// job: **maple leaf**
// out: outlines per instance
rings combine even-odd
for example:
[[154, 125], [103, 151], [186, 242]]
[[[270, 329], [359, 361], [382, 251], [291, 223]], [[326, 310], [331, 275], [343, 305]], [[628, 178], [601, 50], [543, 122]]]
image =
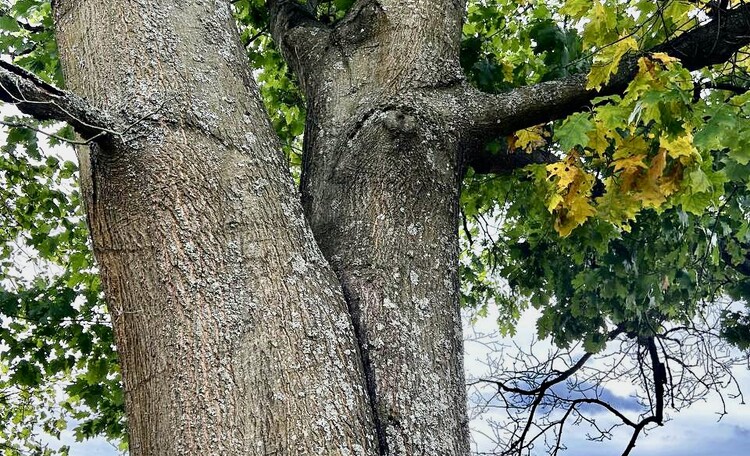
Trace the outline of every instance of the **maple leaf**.
[[648, 168], [643, 161], [644, 156], [634, 156], [615, 160], [613, 163], [615, 171], [623, 171], [634, 172], [635, 170]]
[[594, 57], [594, 61], [588, 77], [587, 88], [597, 90], [609, 82], [611, 75], [618, 70], [621, 59], [627, 52], [638, 49], [638, 42], [631, 36], [619, 40], [610, 46], [605, 48]]
[[588, 133], [594, 129], [594, 125], [589, 118], [589, 114], [585, 113], [578, 113], [568, 117], [561, 126], [555, 130], [555, 137], [561, 148], [565, 151], [570, 150], [577, 146], [585, 147], [589, 141]]
[[568, 0], [560, 10], [560, 13], [568, 15], [576, 19], [582, 18], [591, 8], [592, 4], [592, 0]]
[[662, 137], [660, 139], [660, 147], [665, 149], [669, 157], [677, 160], [686, 165], [700, 159], [700, 155], [693, 143], [693, 136], [689, 131], [673, 140]]
[[520, 148], [527, 152], [531, 152], [536, 148], [546, 144], [546, 141], [544, 137], [540, 125], [535, 127], [529, 128], [517, 131], [514, 136], [513, 144], [515, 148]]

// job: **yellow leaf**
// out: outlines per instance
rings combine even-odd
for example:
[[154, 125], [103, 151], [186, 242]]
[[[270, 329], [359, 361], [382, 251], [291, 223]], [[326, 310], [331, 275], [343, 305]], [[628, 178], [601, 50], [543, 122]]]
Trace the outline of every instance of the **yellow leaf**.
[[503, 80], [506, 82], [513, 82], [515, 77], [514, 73], [515, 67], [511, 65], [504, 61], [503, 60], [502, 66], [502, 70]]
[[548, 165], [546, 166], [551, 179], [557, 178], [556, 184], [558, 189], [565, 189], [577, 178], [578, 168], [568, 160]]
[[617, 148], [613, 156], [614, 159], [626, 158], [635, 156], [646, 157], [650, 146], [646, 139], [641, 135], [634, 135], [624, 138], [618, 134], [615, 139]]
[[577, 212], [569, 211], [563, 215], [561, 215], [555, 219], [555, 230], [563, 237], [567, 237], [572, 233], [574, 229], [583, 224], [588, 218], [596, 213], [596, 211], [587, 200], [577, 200], [582, 203], [576, 206]]
[[630, 171], [636, 169], [643, 169], [648, 168], [643, 161], [643, 156], [635, 156], [633, 157], [624, 158], [613, 161], [615, 171], [623, 171], [621, 170]]
[[666, 201], [666, 197], [659, 191], [658, 187], [653, 188], [649, 187], [644, 189], [638, 193], [638, 197], [640, 198], [642, 206], [646, 208], [658, 209]]
[[661, 177], [666, 166], [666, 149], [660, 149], [656, 156], [652, 158], [650, 166], [648, 170], [648, 177], [650, 181], [656, 183], [660, 177]]
[[660, 52], [656, 52], [651, 54], [651, 58], [654, 59], [658, 60], [667, 65], [678, 61], [680, 60], [676, 58], [668, 55], [668, 54]]
[[663, 176], [660, 182], [660, 190], [665, 196], [669, 196], [675, 193], [680, 190], [680, 185], [682, 181], [683, 177], [683, 168], [682, 164], [678, 162], [674, 164], [672, 170], [667, 174]]
[[647, 172], [638, 183], [639, 191], [639, 196], [644, 207], [658, 209], [666, 200], [666, 196], [662, 190], [659, 181], [666, 165], [666, 152], [662, 149], [651, 161], [650, 165]]
[[624, 194], [631, 192], [635, 188], [636, 184], [636, 180], [640, 173], [640, 170], [637, 168], [628, 168], [619, 174], [619, 192]]
[[597, 207], [599, 216], [609, 221], [625, 231], [629, 231], [629, 226], [628, 221], [633, 220], [641, 208], [641, 202], [631, 193], [622, 192], [619, 181], [610, 177], [604, 180], [605, 186], [605, 193], [601, 197], [597, 198]]
[[517, 131], [515, 135], [516, 138], [515, 143], [515, 147], [523, 149], [527, 152], [531, 152], [535, 148], [545, 144], [546, 142], [544, 138], [540, 132], [542, 127], [533, 127]]
[[577, 158], [576, 154], [571, 154], [564, 162], [548, 165], [547, 168], [550, 179], [556, 179], [556, 192], [551, 195], [546, 208], [555, 215], [555, 228], [561, 236], [568, 236], [574, 228], [582, 224], [590, 217], [596, 213], [596, 209], [591, 205], [591, 190], [593, 186], [594, 177], [586, 172], [577, 165]]
[[609, 82], [611, 75], [618, 70], [621, 59], [627, 52], [638, 49], [638, 43], [631, 35], [630, 37], [622, 38], [618, 41], [610, 46], [606, 47], [595, 55], [592, 67], [588, 77], [587, 89], [598, 89]]
[[599, 156], [603, 156], [610, 145], [607, 135], [611, 131], [605, 127], [602, 122], [598, 121], [594, 123], [595, 128], [588, 133], [589, 141], [587, 147], [591, 149]]
[[660, 147], [666, 150], [667, 153], [670, 158], [678, 160], [683, 164], [687, 165], [697, 160], [700, 162], [700, 155], [699, 153], [693, 144], [693, 137], [690, 132], [686, 132], [685, 134], [673, 140], [670, 140], [664, 137], [660, 138]]
[[582, 196], [573, 199], [569, 207], [565, 210], [561, 211], [555, 221], [554, 227], [562, 237], [567, 237], [577, 227], [583, 224], [589, 217], [593, 216], [596, 212], [595, 208], [591, 205], [588, 196]]
[[557, 193], [554, 193], [548, 202], [547, 207], [548, 211], [551, 213], [556, 209], [557, 209], [560, 204], [564, 202], [564, 200], [562, 196]]
[[586, 12], [590, 10], [591, 6], [591, 0], [567, 0], [564, 4], [560, 11], [561, 14], [569, 15], [576, 19], [579, 19], [584, 16]]

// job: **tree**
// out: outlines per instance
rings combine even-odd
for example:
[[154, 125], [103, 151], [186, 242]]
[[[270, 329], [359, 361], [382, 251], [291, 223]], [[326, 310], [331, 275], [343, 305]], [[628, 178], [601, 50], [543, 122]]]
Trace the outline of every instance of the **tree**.
[[[560, 9], [552, 2], [471, 2], [464, 28], [465, 1], [364, 1], [301, 4], [286, 0], [150, 2], [75, 0], [9, 2], [3, 22], [14, 63], [0, 62], [0, 98], [40, 121], [64, 121], [77, 132], [81, 196], [118, 349], [131, 454], [468, 454], [459, 308], [459, 214], [479, 215], [498, 203], [491, 191], [460, 194], [465, 175], [469, 189], [485, 174], [504, 174], [531, 163], [539, 164], [505, 182], [533, 187], [526, 197], [511, 201], [511, 211], [526, 210], [530, 223], [516, 221], [509, 258], [528, 269], [516, 273], [514, 285], [545, 311], [539, 330], [561, 344], [582, 338], [593, 352], [601, 347], [612, 326], [637, 338], [661, 332], [662, 323], [692, 316], [697, 296], [682, 296], [662, 307], [670, 292], [695, 288], [670, 286], [688, 280], [677, 271], [654, 279], [663, 292], [645, 312], [633, 293], [608, 297], [621, 304], [583, 309], [577, 296], [554, 305], [548, 299], [599, 280], [589, 253], [629, 245], [628, 231], [646, 215], [666, 210], [675, 217], [699, 217], [711, 207], [732, 208], [716, 273], [746, 288], [747, 281], [727, 274], [745, 265], [747, 142], [742, 52], [747, 43], [748, 6], [740, 2], [729, 10], [712, 6], [711, 18], [698, 13], [707, 2], [632, 2], [630, 11], [618, 2], [569, 0]], [[266, 27], [297, 80], [306, 110], [299, 196], [281, 150], [293, 148], [295, 112], [286, 106], [285, 143], [279, 141], [262, 103], [233, 14], [237, 14], [245, 44], [251, 45]], [[65, 258], [74, 271], [58, 284], [67, 314], [77, 314], [73, 301], [86, 290], [90, 310], [97, 302], [96, 281], [76, 254]], [[580, 247], [579, 275], [535, 274], [556, 267], [530, 252], [570, 251]], [[14, 363], [16, 381], [34, 385], [48, 368], [27, 357]], [[89, 398], [91, 385], [108, 385], [105, 349], [88, 367], [92, 380], [75, 391]], [[7, 122], [16, 130], [10, 144], [35, 144], [26, 119]], [[30, 317], [16, 291], [6, 295], [3, 308], [13, 317]], [[251, 54], [272, 68], [280, 62], [262, 42]], [[744, 200], [724, 196], [726, 182], [733, 183]], [[33, 324], [57, 318], [52, 305]], [[42, 170], [54, 177], [59, 164], [48, 162]], [[76, 361], [59, 356], [62, 371]], [[102, 430], [116, 431], [116, 423], [98, 423]], [[508, 42], [493, 42], [489, 29]], [[593, 51], [591, 72], [585, 52]], [[91, 332], [82, 325], [75, 338]]]

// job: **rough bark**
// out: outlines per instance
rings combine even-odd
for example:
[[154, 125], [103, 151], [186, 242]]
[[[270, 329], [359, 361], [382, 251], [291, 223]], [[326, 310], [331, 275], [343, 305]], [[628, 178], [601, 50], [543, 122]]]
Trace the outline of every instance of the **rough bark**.
[[68, 86], [134, 127], [113, 147], [95, 145], [82, 153], [82, 180], [93, 244], [115, 330], [124, 383], [131, 455], [282, 455], [377, 454], [377, 444], [351, 320], [338, 283], [312, 238], [278, 145], [260, 101], [226, 1], [199, 1], [62, 0], [55, 2], [57, 36]]
[[457, 85], [461, 79], [458, 57], [463, 1], [360, 1], [340, 24], [329, 29], [288, 6], [288, 2], [270, 2], [274, 15], [273, 32], [286, 57], [300, 76], [308, 104], [302, 179], [303, 204], [318, 243], [340, 278], [357, 331], [382, 454], [403, 455], [462, 455], [468, 453], [468, 434], [462, 361], [462, 342], [458, 298], [458, 202], [461, 174], [458, 133], [447, 125], [455, 100], [441, 100], [442, 88]]

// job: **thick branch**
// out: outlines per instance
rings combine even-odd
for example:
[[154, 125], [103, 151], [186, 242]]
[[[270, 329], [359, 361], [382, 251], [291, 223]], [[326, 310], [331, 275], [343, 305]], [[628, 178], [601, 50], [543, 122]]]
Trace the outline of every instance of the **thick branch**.
[[60, 89], [42, 80], [33, 74], [20, 67], [0, 60], [0, 101], [15, 104], [20, 111], [34, 117], [39, 120], [56, 120], [65, 122], [71, 125], [86, 141], [110, 139], [115, 129], [115, 122], [109, 116], [88, 104], [85, 100], [72, 93]]
[[[488, 141], [499, 136], [508, 135], [517, 130], [564, 117], [588, 106], [593, 98], [603, 95], [623, 92], [636, 73], [638, 55], [628, 55], [622, 62], [617, 73], [612, 76], [610, 83], [598, 91], [586, 89], [587, 75], [581, 74], [517, 89], [505, 94], [493, 95], [482, 93], [472, 88], [464, 87], [465, 92], [460, 96], [464, 102], [460, 114], [462, 121], [461, 128], [467, 132], [467, 137], [477, 138]], [[727, 61], [736, 51], [750, 43], [750, 2], [728, 11], [721, 16], [721, 20], [715, 20], [686, 32], [679, 36], [650, 50], [650, 52], [664, 52], [680, 59], [683, 66], [689, 70], [693, 70]]]
[[269, 13], [269, 23], [271, 34], [281, 51], [287, 63], [300, 75], [307, 60], [311, 58], [314, 48], [319, 45], [327, 42], [330, 30], [326, 25], [316, 19], [314, 13], [306, 6], [299, 3], [295, 0], [266, 0]]
[[639, 435], [646, 426], [651, 423], [655, 423], [660, 426], [663, 425], [664, 413], [664, 396], [665, 390], [664, 386], [667, 381], [665, 366], [659, 359], [655, 342], [653, 335], [646, 339], [646, 344], [650, 359], [653, 375], [655, 402], [654, 414], [645, 418], [638, 423], [634, 428], [631, 438], [621, 456], [628, 456], [634, 447]]
[[653, 335], [647, 339], [647, 346], [652, 366], [654, 387], [655, 401], [655, 407], [654, 416], [658, 424], [661, 425], [663, 421], [664, 397], [665, 390], [664, 386], [667, 382], [665, 366], [659, 359]]

